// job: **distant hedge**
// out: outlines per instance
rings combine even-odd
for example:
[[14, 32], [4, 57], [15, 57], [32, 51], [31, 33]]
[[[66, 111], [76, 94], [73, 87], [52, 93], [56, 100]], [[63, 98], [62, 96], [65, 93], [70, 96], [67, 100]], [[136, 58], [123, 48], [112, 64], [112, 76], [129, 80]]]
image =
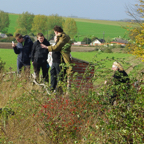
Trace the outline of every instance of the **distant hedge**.
[[5, 38], [0, 38], [0, 42], [8, 42], [15, 41], [16, 42], [15, 38], [13, 37], [9, 37]]

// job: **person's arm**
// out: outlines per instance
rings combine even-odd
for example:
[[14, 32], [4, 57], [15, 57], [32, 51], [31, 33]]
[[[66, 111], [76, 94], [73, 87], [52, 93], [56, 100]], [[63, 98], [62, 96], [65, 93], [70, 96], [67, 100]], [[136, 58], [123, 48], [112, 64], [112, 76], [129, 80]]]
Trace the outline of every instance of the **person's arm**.
[[49, 52], [54, 51], [61, 51], [62, 47], [68, 42], [66, 37], [64, 38], [60, 38], [58, 42], [57, 41], [56, 45], [52, 46], [48, 46], [48, 47], [45, 45], [41, 44], [41, 47], [44, 48], [48, 49]]
[[16, 45], [13, 47], [15, 54], [19, 54], [20, 52], [20, 50]]

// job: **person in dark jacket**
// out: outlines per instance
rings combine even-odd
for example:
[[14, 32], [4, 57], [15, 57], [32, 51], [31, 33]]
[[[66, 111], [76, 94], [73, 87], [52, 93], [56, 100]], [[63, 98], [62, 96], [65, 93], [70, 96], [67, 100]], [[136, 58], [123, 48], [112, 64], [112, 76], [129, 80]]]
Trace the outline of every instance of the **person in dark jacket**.
[[22, 35], [18, 33], [15, 37], [18, 43], [17, 44], [16, 46], [13, 42], [12, 45], [13, 48], [15, 53], [18, 54], [17, 63], [17, 72], [20, 73], [23, 66], [24, 66], [24, 70], [29, 72], [28, 73], [30, 72], [30, 66], [31, 52], [33, 43], [29, 36], [28, 35], [22, 36]]
[[34, 71], [36, 75], [36, 78], [39, 79], [39, 76], [40, 68], [42, 68], [43, 79], [47, 82], [49, 82], [48, 71], [49, 67], [48, 66], [47, 60], [48, 56], [48, 50], [46, 49], [41, 48], [41, 44], [43, 44], [47, 46], [50, 46], [50, 43], [45, 39], [43, 34], [42, 33], [38, 33], [37, 36], [37, 40], [33, 45], [32, 52], [31, 56], [32, 54], [32, 62], [34, 67]]
[[[61, 62], [61, 53], [59, 52], [54, 52], [56, 51], [52, 52], [52, 64], [50, 72], [51, 74], [51, 89], [52, 91], [56, 91], [56, 87], [59, 79], [61, 79], [59, 75], [60, 71], [61, 71], [61, 67], [59, 66]], [[57, 43], [57, 36], [55, 36], [54, 39], [55, 43]]]
[[[116, 62], [114, 62], [112, 66], [112, 70], [114, 71], [114, 75], [112, 76], [111, 83], [112, 83], [110, 91], [112, 91], [112, 95], [110, 97], [110, 103], [113, 104], [117, 96], [121, 94], [126, 95], [128, 94], [128, 89], [130, 89], [130, 80], [128, 76], [128, 75], [123, 68], [120, 63]], [[107, 84], [107, 81], [105, 81], [105, 84]]]

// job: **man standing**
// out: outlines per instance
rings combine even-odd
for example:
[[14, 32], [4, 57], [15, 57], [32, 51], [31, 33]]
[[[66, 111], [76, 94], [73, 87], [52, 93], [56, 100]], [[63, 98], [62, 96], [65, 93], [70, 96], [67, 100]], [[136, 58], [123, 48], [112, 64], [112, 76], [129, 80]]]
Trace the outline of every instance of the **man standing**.
[[55, 37], [56, 35], [57, 39], [56, 45], [52, 46], [48, 46], [41, 44], [41, 47], [47, 49], [48, 49], [49, 52], [60, 52], [62, 56], [62, 59], [64, 60], [60, 61], [65, 63], [67, 68], [66, 67], [66, 72], [69, 80], [69, 76], [72, 72], [72, 67], [70, 65], [71, 61], [70, 54], [71, 50], [70, 37], [64, 33], [62, 28], [59, 26], [55, 26], [54, 29]]
[[15, 53], [18, 54], [17, 63], [17, 72], [20, 73], [23, 66], [24, 66], [24, 70], [28, 72], [29, 74], [30, 72], [30, 64], [31, 52], [33, 43], [29, 36], [28, 35], [24, 36], [22, 36], [22, 35], [18, 33], [15, 37], [18, 43], [17, 44], [16, 46], [13, 42], [12, 45], [13, 48]]
[[34, 71], [36, 75], [36, 78], [39, 79], [39, 76], [40, 68], [42, 68], [43, 79], [47, 82], [49, 82], [48, 71], [49, 67], [48, 66], [47, 60], [48, 56], [48, 50], [46, 49], [42, 49], [41, 44], [43, 44], [47, 46], [50, 46], [50, 43], [45, 39], [43, 34], [42, 33], [38, 33], [37, 36], [37, 41], [33, 44], [32, 53], [32, 60], [34, 68]]

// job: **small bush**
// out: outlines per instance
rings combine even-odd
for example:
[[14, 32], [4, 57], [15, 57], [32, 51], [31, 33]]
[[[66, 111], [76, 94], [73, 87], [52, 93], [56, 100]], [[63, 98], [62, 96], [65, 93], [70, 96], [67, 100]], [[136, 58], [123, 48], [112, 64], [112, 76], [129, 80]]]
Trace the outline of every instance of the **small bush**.
[[104, 50], [104, 53], [112, 53], [112, 50], [109, 48], [108, 48]]
[[4, 68], [5, 62], [2, 61], [0, 57], [0, 73]]
[[13, 36], [13, 34], [11, 33], [7, 33], [5, 34], [9, 37]]
[[0, 38], [0, 42], [8, 42], [15, 41], [16, 42], [15, 38], [13, 37], [9, 37], [5, 38]]

